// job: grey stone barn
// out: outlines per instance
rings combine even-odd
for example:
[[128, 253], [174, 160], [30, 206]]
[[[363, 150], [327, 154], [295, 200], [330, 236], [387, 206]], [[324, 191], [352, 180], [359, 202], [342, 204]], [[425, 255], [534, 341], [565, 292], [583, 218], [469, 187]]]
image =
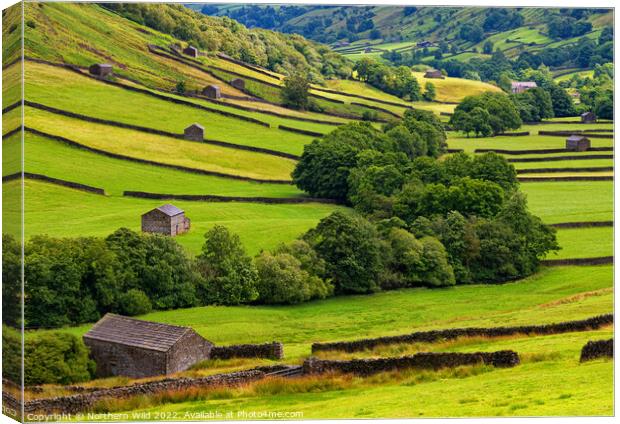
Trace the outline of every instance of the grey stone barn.
[[166, 204], [145, 213], [141, 217], [141, 227], [143, 232], [156, 233], [173, 236], [187, 232], [190, 228], [190, 219], [186, 217], [184, 211], [171, 204]]
[[231, 86], [239, 90], [242, 90], [242, 92], [245, 88], [245, 82], [243, 79], [239, 78], [234, 78], [230, 83]]
[[201, 142], [204, 141], [204, 127], [197, 123], [195, 123], [185, 128], [184, 133], [184, 138], [188, 140], [197, 141]]
[[221, 91], [219, 86], [215, 85], [208, 85], [202, 90], [202, 94], [206, 97], [214, 99], [218, 99], [221, 98]]
[[119, 315], [108, 313], [91, 328], [83, 337], [84, 342], [90, 350], [90, 356], [96, 363], [96, 373], [98, 377], [115, 376], [124, 376], [138, 378], [176, 373], [187, 369], [196, 363], [209, 358], [213, 344], [199, 335], [191, 328], [164, 324], [140, 320]]
[[183, 53], [187, 55], [192, 57], [197, 58], [199, 54], [198, 55], [198, 50], [197, 48], [192, 46], [187, 46], [183, 51]]
[[582, 152], [590, 149], [591, 145], [590, 140], [586, 137], [579, 135], [571, 135], [566, 141], [566, 150], [578, 151]]
[[580, 115], [582, 124], [583, 123], [595, 123], [597, 119], [596, 115], [593, 112], [589, 111], [590, 112], [586, 112]]
[[91, 74], [102, 78], [112, 74], [113, 68], [114, 67], [110, 64], [94, 64], [89, 67], [89, 73]]
[[424, 74], [424, 78], [431, 79], [429, 78], [438, 79], [443, 79], [445, 78], [441, 71], [440, 70], [436, 70], [432, 69], [434, 70], [429, 70]]

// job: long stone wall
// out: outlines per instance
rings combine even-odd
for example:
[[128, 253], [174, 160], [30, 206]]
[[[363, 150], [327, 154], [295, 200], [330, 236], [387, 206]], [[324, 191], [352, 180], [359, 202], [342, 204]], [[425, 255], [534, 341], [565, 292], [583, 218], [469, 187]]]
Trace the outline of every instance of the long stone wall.
[[514, 163], [521, 162], [519, 163], [530, 162], [544, 162], [557, 161], [572, 160], [595, 159], [601, 160], [604, 159], [612, 159], [615, 157], [612, 155], [567, 155], [565, 156], [537, 157], [527, 158], [510, 158], [506, 160], [510, 163]]
[[331, 199], [304, 197], [283, 198], [271, 197], [252, 197], [230, 196], [224, 196], [205, 194], [204, 195], [170, 194], [153, 193], [136, 191], [124, 191], [122, 196], [153, 199], [184, 200], [193, 201], [224, 202], [242, 202], [255, 203], [278, 204], [296, 204], [313, 203], [338, 204], [337, 200]]
[[547, 260], [542, 260], [540, 265], [551, 266], [565, 266], [569, 265], [582, 266], [601, 265], [608, 264], [613, 264], [614, 260], [614, 256], [604, 256], [606, 257], [582, 258], [555, 259]]
[[[106, 389], [95, 390], [91, 392], [57, 397], [36, 399], [25, 402], [24, 409], [26, 413], [42, 413], [46, 414], [59, 413], [75, 413], [88, 410], [102, 400], [108, 398], [122, 399], [137, 395], [152, 394], [172, 390], [181, 390], [191, 388], [201, 388], [223, 386], [236, 386], [259, 380], [267, 376], [267, 372], [257, 369], [216, 375], [199, 378], [182, 378], [168, 379]], [[18, 404], [17, 399], [8, 399], [9, 403]], [[7, 399], [7, 394], [3, 393], [3, 398]]]
[[613, 357], [613, 338], [608, 340], [588, 341], [586, 345], [584, 345], [581, 351], [580, 358], [580, 362], [587, 361], [603, 357]]
[[247, 344], [224, 346], [215, 346], [211, 349], [210, 356], [211, 359], [220, 359], [243, 358], [262, 358], [278, 360], [284, 358], [283, 344], [275, 341], [271, 343], [259, 344]]
[[437, 370], [443, 368], [448, 368], [469, 365], [485, 364], [497, 367], [513, 367], [521, 363], [518, 355], [515, 351], [506, 350], [502, 351], [467, 353], [420, 353], [409, 356], [366, 359], [355, 359], [346, 361], [334, 360], [323, 360], [312, 358], [305, 361], [303, 365], [304, 374], [317, 374], [332, 371], [362, 375], [366, 376], [380, 372], [402, 369], [417, 368]]
[[[60, 179], [55, 178], [40, 174], [24, 172], [23, 177], [27, 179], [43, 181], [62, 186], [74, 189], [88, 192], [100, 195], [105, 195], [104, 189], [91, 186], [83, 184]], [[9, 175], [2, 177], [2, 181], [5, 182], [16, 180], [22, 178], [22, 173], [17, 173]]]
[[584, 134], [584, 131], [576, 131], [538, 131], [538, 135], [545, 136], [568, 136], [572, 135], [576, 133], [583, 134], [589, 138], [613, 139], [615, 135], [611, 134], [599, 134], [588, 132]]
[[311, 352], [326, 351], [339, 351], [354, 352], [373, 348], [377, 346], [401, 343], [413, 343], [422, 342], [431, 343], [443, 340], [450, 340], [462, 337], [499, 337], [519, 334], [532, 335], [544, 335], [596, 329], [613, 323], [613, 314], [606, 314], [583, 320], [541, 325], [481, 328], [474, 327], [468, 328], [458, 328], [418, 332], [402, 335], [337, 342], [325, 343], [313, 343]]

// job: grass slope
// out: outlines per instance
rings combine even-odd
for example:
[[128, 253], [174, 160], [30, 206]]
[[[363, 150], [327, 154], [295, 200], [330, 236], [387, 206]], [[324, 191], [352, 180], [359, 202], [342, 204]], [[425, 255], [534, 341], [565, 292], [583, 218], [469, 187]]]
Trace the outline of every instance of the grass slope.
[[557, 233], [558, 241], [563, 250], [559, 251], [557, 256], [553, 255], [549, 257], [552, 259], [601, 257], [604, 256], [613, 256], [613, 243], [614, 239], [613, 234], [613, 227], [595, 227], [592, 228], [559, 229]]
[[[27, 156], [24, 167], [27, 172], [43, 174], [52, 177], [103, 188], [108, 195], [119, 196], [126, 190], [171, 194], [209, 194], [231, 196], [294, 197], [304, 196], [302, 192], [292, 185], [256, 183], [185, 172], [112, 158], [69, 146], [54, 140], [27, 132], [25, 136], [25, 149]], [[15, 135], [3, 142], [4, 155], [3, 170], [5, 176], [19, 171], [18, 159], [20, 146], [20, 135]]]
[[[181, 134], [184, 128], [195, 122], [202, 123], [205, 127], [205, 137], [250, 146], [267, 148], [300, 155], [304, 145], [311, 141], [312, 137], [274, 129], [190, 107], [176, 104], [139, 93], [132, 92], [104, 84], [87, 77], [83, 77], [68, 70], [27, 62], [26, 67], [26, 99], [49, 106], [91, 116], [173, 132]], [[270, 116], [269, 119], [278, 119]]]
[[[95, 236], [106, 236], [120, 227], [125, 227], [140, 231], [140, 214], [161, 205], [165, 201], [103, 196], [87, 193], [37, 181], [25, 180], [25, 213], [26, 239], [39, 233], [60, 237]], [[249, 253], [255, 254], [262, 249], [270, 249], [283, 242], [288, 242], [297, 237], [313, 226], [321, 219], [339, 207], [331, 205], [317, 204], [287, 205], [271, 205], [239, 202], [221, 203], [174, 201], [175, 205], [184, 210], [192, 223], [192, 230], [176, 239], [192, 253], [198, 253], [202, 245], [204, 233], [215, 224], [222, 224], [239, 235]], [[17, 221], [20, 206], [13, 201], [19, 195], [20, 185], [19, 181], [3, 183], [3, 219], [5, 230], [17, 236], [18, 228], [8, 225]], [[71, 215], [71, 225], [66, 225], [66, 219]]]

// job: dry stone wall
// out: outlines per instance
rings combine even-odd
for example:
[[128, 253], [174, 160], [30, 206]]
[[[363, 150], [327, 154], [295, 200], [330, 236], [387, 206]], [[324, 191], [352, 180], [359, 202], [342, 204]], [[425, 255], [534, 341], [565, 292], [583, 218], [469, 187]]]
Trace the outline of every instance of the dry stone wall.
[[210, 358], [215, 359], [246, 358], [264, 358], [278, 360], [284, 358], [283, 344], [275, 341], [271, 343], [259, 344], [247, 344], [224, 346], [214, 346], [211, 351]]
[[513, 367], [521, 363], [518, 355], [515, 351], [505, 350], [503, 351], [467, 353], [419, 353], [411, 356], [365, 359], [355, 359], [346, 361], [332, 360], [323, 360], [312, 358], [305, 361], [303, 365], [304, 373], [313, 374], [335, 371], [346, 373], [352, 373], [365, 376], [385, 371], [413, 368], [417, 368], [437, 370], [443, 368], [448, 368], [469, 365], [485, 364], [497, 367]]
[[584, 345], [581, 351], [580, 360], [582, 362], [591, 360], [603, 357], [613, 357], [613, 338], [608, 340], [588, 341], [586, 345]]
[[482, 328], [473, 327], [469, 328], [459, 328], [418, 332], [404, 335], [383, 337], [350, 341], [323, 343], [313, 343], [311, 352], [326, 351], [338, 351], [354, 352], [373, 348], [377, 346], [401, 343], [415, 343], [422, 342], [431, 343], [444, 340], [450, 340], [462, 337], [499, 337], [519, 334], [534, 335], [544, 335], [596, 329], [613, 323], [613, 314], [606, 314], [583, 320], [541, 325]]

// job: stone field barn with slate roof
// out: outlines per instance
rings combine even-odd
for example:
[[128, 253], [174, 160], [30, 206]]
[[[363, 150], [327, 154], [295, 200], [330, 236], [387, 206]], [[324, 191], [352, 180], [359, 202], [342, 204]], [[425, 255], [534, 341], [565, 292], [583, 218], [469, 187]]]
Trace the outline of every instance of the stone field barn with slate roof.
[[190, 220], [185, 215], [184, 211], [171, 204], [166, 204], [145, 213], [141, 217], [141, 227], [143, 232], [157, 233], [171, 236], [175, 236], [189, 231], [190, 227]]
[[91, 356], [97, 364], [97, 377], [116, 376], [123, 376], [138, 378], [176, 373], [187, 369], [196, 363], [208, 359], [212, 348], [213, 344], [199, 335], [191, 328], [144, 321], [114, 314], [108, 313], [89, 330], [83, 337], [84, 343], [89, 347]]

